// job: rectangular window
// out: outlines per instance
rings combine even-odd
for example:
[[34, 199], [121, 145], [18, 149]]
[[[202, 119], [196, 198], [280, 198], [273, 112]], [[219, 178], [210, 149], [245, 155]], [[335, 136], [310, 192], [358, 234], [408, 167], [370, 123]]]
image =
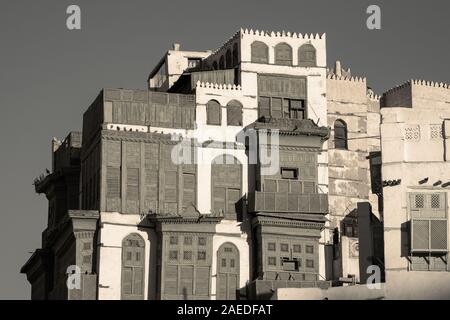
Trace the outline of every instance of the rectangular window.
[[308, 259], [306, 261], [306, 267], [309, 268], [314, 268], [314, 260]]
[[281, 177], [284, 179], [297, 179], [298, 177], [298, 169], [296, 168], [281, 168]]
[[301, 246], [302, 245], [296, 244], [294, 245], [293, 246], [293, 252], [296, 253], [301, 253]]
[[306, 248], [306, 253], [311, 254], [315, 253], [314, 252], [314, 247], [311, 245], [306, 245], [305, 250]]
[[289, 250], [289, 245], [285, 243], [281, 243], [283, 244], [280, 244], [280, 251], [283, 252], [288, 252]]
[[169, 260], [175, 261], [178, 260], [178, 251], [172, 250], [169, 253]]
[[198, 240], [198, 245], [203, 246], [207, 245], [206, 244], [206, 238], [204, 237], [199, 237]]
[[178, 243], [178, 237], [176, 236], [171, 236], [170, 239], [170, 244], [173, 245], [177, 245]]
[[268, 265], [272, 266], [276, 266], [276, 257], [268, 257]]
[[268, 251], [276, 251], [276, 244], [272, 242], [269, 242], [268, 245]]
[[198, 251], [198, 253], [197, 260], [201, 260], [202, 261], [206, 260], [206, 251]]

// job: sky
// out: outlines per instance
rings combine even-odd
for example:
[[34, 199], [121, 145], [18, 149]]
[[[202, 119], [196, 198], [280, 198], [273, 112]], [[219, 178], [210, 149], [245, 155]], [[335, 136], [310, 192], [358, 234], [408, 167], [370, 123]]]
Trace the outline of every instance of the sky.
[[[144, 89], [149, 72], [173, 43], [181, 43], [181, 49], [192, 50], [216, 49], [240, 28], [307, 33], [327, 33], [327, 63], [331, 68], [336, 60], [340, 60], [344, 67], [350, 67], [354, 75], [367, 77], [368, 84], [378, 94], [410, 79], [422, 79], [450, 83], [449, 48], [450, 0], [419, 1], [413, 0], [327, 0], [280, 0], [274, 1], [258, 0], [203, 0], [181, 1], [177, 0], [155, 1], [133, 0], [125, 1], [1, 0], [0, 13], [0, 277], [0, 299], [29, 299], [31, 290], [25, 276], [19, 273], [20, 268], [41, 244], [41, 232], [45, 229], [47, 220], [47, 202], [44, 195], [35, 195], [32, 180], [51, 167], [50, 141], [53, 137], [64, 138], [68, 132], [81, 129], [83, 113], [103, 87]], [[81, 7], [81, 30], [68, 30], [66, 26], [66, 9], [71, 3]], [[369, 30], [366, 25], [368, 5], [377, 4], [381, 10], [381, 30]]]

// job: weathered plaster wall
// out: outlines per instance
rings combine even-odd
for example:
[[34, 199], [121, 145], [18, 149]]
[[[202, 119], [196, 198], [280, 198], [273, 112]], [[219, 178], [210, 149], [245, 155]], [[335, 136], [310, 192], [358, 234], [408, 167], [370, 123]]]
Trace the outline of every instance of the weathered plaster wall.
[[[447, 194], [447, 200], [450, 195], [450, 190], [440, 184], [432, 185], [439, 180], [444, 183], [450, 180], [450, 164], [444, 154], [449, 145], [448, 134], [442, 131], [446, 126], [450, 113], [447, 106], [450, 99], [450, 89], [415, 81], [407, 83], [388, 92], [381, 111], [382, 119], [381, 129], [382, 143], [382, 168], [383, 180], [392, 180], [401, 179], [401, 183], [396, 186], [383, 188], [384, 206], [384, 232], [387, 298], [414, 299], [450, 299], [450, 271], [412, 271], [409, 260], [410, 252], [410, 228], [407, 223], [411, 220], [408, 208], [409, 203], [408, 192], [428, 193], [433, 192], [442, 192]], [[412, 102], [404, 108], [395, 108], [396, 104], [391, 105], [389, 101], [394, 101], [400, 99]], [[448, 201], [444, 206], [448, 217]], [[447, 231], [447, 243], [449, 242]]]
[[[370, 202], [374, 211], [378, 212], [378, 198], [371, 193], [369, 161], [366, 159], [370, 151], [380, 151], [379, 134], [378, 130], [380, 118], [379, 113], [379, 102], [376, 96], [367, 94], [367, 83], [365, 78], [349, 77], [340, 77], [333, 74], [327, 77], [327, 90], [328, 124], [332, 128], [329, 143], [328, 158], [330, 228], [330, 232], [336, 227], [341, 229], [341, 222], [347, 215], [356, 213], [356, 203], [361, 202]], [[349, 274], [354, 274], [359, 278], [358, 261], [349, 256], [346, 243], [351, 239], [343, 239], [341, 246], [341, 270], [335, 268], [335, 277], [340, 275], [345, 277]], [[343, 120], [347, 126], [348, 149], [336, 149], [334, 141], [334, 124], [337, 119]]]

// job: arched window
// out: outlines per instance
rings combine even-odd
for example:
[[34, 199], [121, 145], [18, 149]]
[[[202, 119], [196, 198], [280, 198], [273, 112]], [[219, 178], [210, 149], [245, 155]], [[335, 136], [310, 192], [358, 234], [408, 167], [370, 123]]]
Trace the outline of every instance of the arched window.
[[347, 140], [347, 127], [346, 123], [342, 120], [339, 119], [335, 121], [334, 126], [334, 136], [335, 148], [338, 149], [348, 149]]
[[304, 44], [299, 48], [298, 53], [298, 65], [304, 67], [309, 67], [316, 66], [316, 49], [310, 44]]
[[237, 247], [233, 244], [228, 241], [220, 246], [217, 252], [217, 284], [216, 295], [217, 299], [222, 300], [236, 300], [236, 292], [239, 287], [240, 267], [239, 255], [239, 251]]
[[232, 66], [234, 67], [238, 65], [239, 61], [238, 61], [239, 59], [238, 58], [239, 54], [238, 47], [237, 43], [234, 43], [233, 48], [233, 57]]
[[144, 266], [145, 258], [145, 241], [139, 234], [129, 234], [122, 242], [122, 262], [121, 285], [121, 295], [123, 300], [137, 300], [144, 299], [144, 276], [145, 264]]
[[224, 68], [225, 70], [225, 60], [223, 54], [220, 58], [219, 63], [219, 69], [223, 70]]
[[291, 46], [286, 43], [281, 43], [275, 46], [275, 64], [280, 65], [292, 65], [292, 50]]
[[218, 69], [218, 65], [216, 61], [214, 61], [212, 67], [213, 65], [213, 70], [217, 70]]
[[242, 105], [239, 101], [235, 100], [231, 100], [227, 105], [227, 125], [232, 126], [242, 126], [242, 117], [243, 109]]
[[226, 68], [228, 69], [232, 68], [232, 54], [230, 49], [228, 49], [226, 53]]
[[268, 47], [265, 43], [258, 41], [256, 41], [251, 44], [251, 62], [256, 63], [267, 63], [269, 62], [268, 53]]
[[221, 125], [221, 107], [219, 103], [215, 100], [210, 100], [207, 104], [206, 109], [207, 107], [207, 124], [210, 125]]

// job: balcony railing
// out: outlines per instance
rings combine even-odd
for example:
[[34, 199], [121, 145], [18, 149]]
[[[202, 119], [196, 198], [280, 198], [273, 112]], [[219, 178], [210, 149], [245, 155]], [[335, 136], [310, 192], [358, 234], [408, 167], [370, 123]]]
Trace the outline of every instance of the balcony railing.
[[257, 191], [249, 196], [249, 208], [251, 212], [270, 212], [293, 213], [315, 213], [326, 214], [328, 211], [328, 194], [310, 194], [294, 193], [272, 192], [263, 192]]

